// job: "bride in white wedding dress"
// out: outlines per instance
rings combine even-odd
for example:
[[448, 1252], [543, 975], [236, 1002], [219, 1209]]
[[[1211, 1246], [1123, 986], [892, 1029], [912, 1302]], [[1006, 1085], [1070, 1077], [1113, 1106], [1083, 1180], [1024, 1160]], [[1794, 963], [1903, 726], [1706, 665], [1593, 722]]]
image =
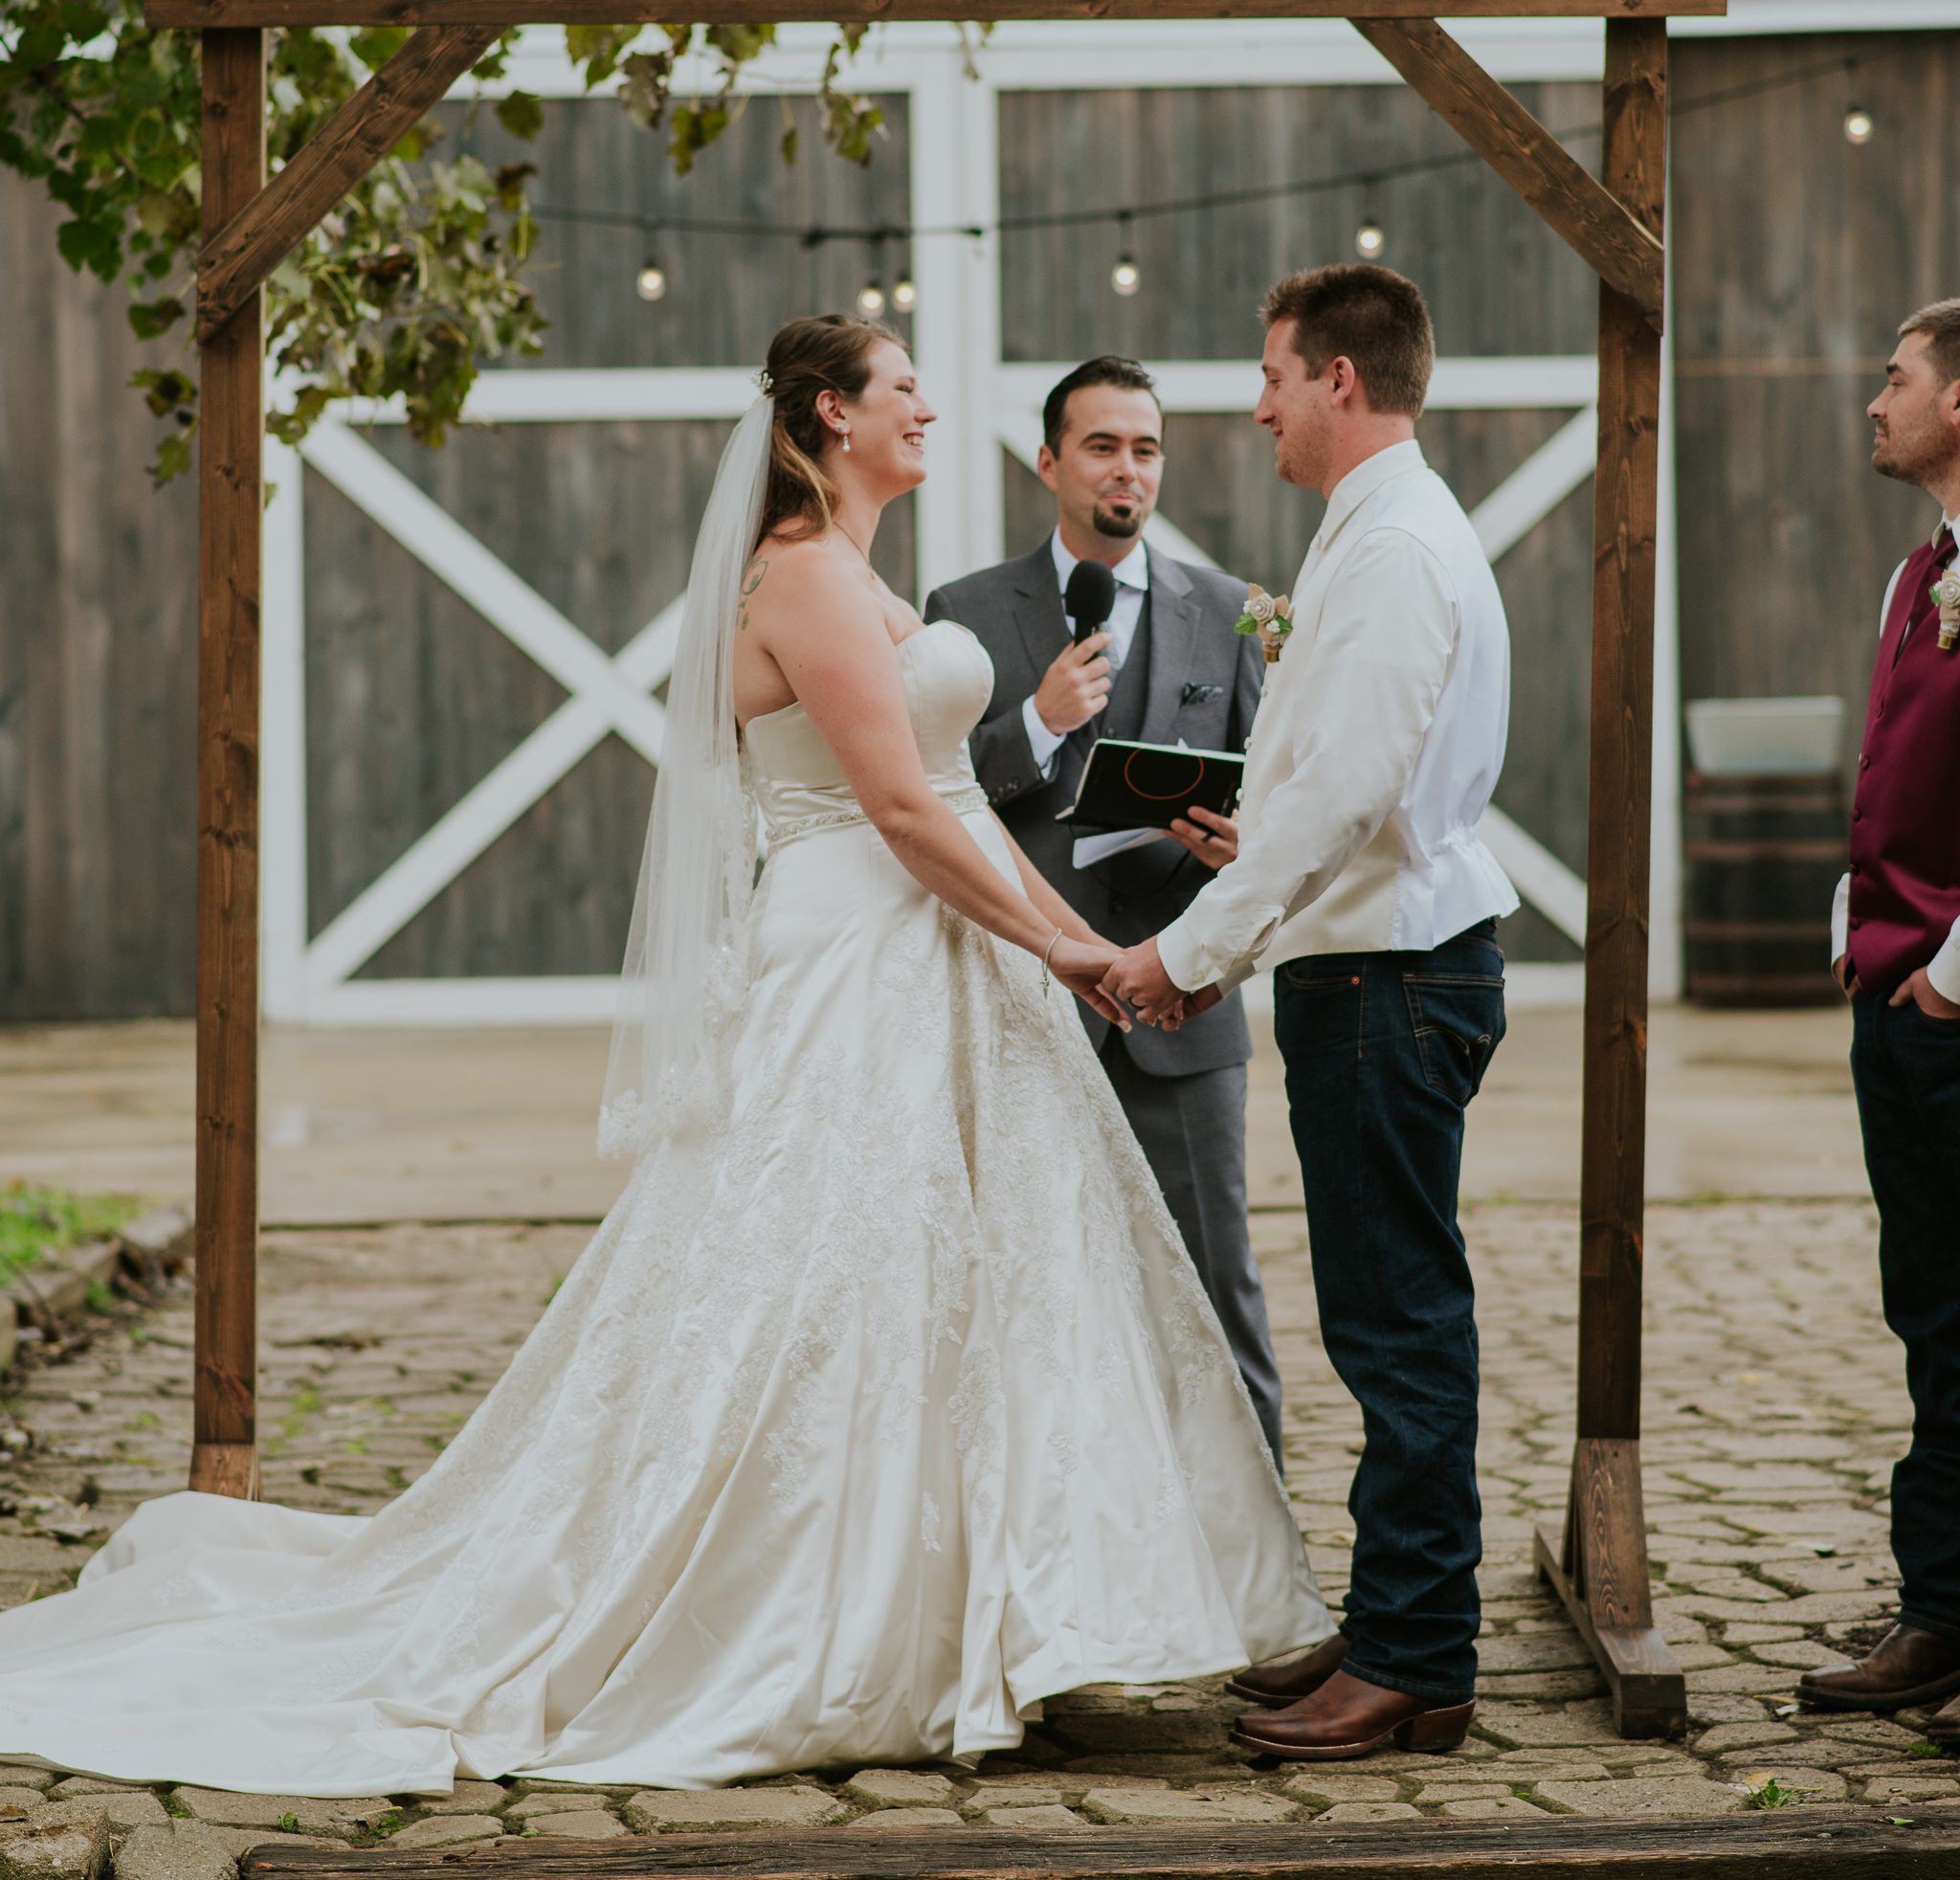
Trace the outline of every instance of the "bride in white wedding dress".
[[0, 1755], [114, 1777], [325, 1796], [448, 1790], [459, 1775], [703, 1787], [797, 1770], [1011, 1749], [1035, 1700], [1089, 1682], [1185, 1679], [1308, 1647], [1333, 1631], [1236, 1365], [1063, 985], [1091, 992], [1111, 954], [1024, 862], [977, 789], [964, 741], [992, 688], [987, 654], [956, 624], [925, 625], [874, 575], [864, 553], [883, 504], [923, 480], [925, 407], [896, 336], [852, 316], [792, 323], [771, 346], [768, 391], [730, 442], [698, 548], [628, 977], [631, 1027], [616, 1051], [604, 1130], [638, 1159], [626, 1191], [496, 1388], [424, 1478], [373, 1518], [332, 1517], [187, 1492], [145, 1505], [89, 1565], [77, 1591], [0, 1614]]

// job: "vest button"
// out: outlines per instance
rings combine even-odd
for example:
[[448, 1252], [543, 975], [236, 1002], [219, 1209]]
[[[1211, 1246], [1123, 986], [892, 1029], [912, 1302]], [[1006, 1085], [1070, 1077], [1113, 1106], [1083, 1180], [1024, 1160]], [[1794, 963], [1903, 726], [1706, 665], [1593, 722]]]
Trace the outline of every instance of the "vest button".
[[1112, 915], [1120, 915], [1126, 911], [1126, 904], [1121, 900], [1112, 899], [1109, 904], [1109, 909]]
[[1852, 916], [1849, 922], [1849, 926], [1854, 929], [1859, 929], [1861, 925], [1861, 921], [1860, 917], [1856, 916]]
[[1861, 810], [1854, 808], [1852, 815], [1852, 821], [1857, 822], [1861, 820]]

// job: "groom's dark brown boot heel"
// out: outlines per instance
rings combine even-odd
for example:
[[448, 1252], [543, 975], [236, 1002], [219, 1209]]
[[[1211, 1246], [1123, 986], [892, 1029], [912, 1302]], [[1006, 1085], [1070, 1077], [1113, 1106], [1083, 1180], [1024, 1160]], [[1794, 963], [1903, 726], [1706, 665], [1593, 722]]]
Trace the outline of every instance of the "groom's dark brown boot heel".
[[1286, 1710], [1242, 1714], [1234, 1726], [1233, 1740], [1244, 1749], [1288, 1760], [1331, 1760], [1362, 1757], [1392, 1738], [1398, 1748], [1439, 1755], [1462, 1743], [1475, 1713], [1475, 1703], [1433, 1708], [1423, 1698], [1375, 1686], [1337, 1668], [1318, 1690]]
[[1232, 1696], [1270, 1708], [1282, 1708], [1295, 1704], [1320, 1688], [1339, 1667], [1347, 1652], [1348, 1640], [1338, 1632], [1302, 1657], [1252, 1666], [1226, 1681], [1225, 1691]]
[[1476, 1709], [1474, 1701], [1468, 1704], [1425, 1712], [1397, 1727], [1392, 1734], [1394, 1746], [1403, 1751], [1442, 1754], [1454, 1749], [1465, 1740]]

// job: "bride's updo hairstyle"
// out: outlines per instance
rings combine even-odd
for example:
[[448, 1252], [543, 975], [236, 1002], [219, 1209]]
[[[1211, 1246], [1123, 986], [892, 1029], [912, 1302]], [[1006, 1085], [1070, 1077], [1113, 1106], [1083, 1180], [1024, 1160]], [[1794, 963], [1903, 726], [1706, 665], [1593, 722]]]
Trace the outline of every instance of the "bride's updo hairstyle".
[[882, 341], [904, 347], [902, 337], [886, 324], [857, 315], [835, 313], [794, 320], [781, 327], [771, 341], [766, 363], [769, 393], [776, 402], [769, 468], [758, 542], [778, 531], [791, 541], [820, 534], [828, 527], [839, 492], [820, 463], [826, 439], [834, 435], [816, 411], [816, 398], [827, 389], [849, 400], [859, 396], [870, 380], [870, 354]]

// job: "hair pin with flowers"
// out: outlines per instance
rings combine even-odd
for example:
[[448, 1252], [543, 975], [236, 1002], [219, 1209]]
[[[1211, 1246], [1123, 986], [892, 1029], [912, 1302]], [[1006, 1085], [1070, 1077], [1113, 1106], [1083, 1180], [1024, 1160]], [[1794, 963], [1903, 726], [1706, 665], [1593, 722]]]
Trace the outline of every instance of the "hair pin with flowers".
[[772, 376], [766, 368], [758, 369], [754, 376], [754, 381], [761, 395], [766, 397], [770, 395], [773, 382]]
[[1256, 584], [1249, 584], [1245, 614], [1236, 622], [1235, 631], [1241, 635], [1258, 634], [1267, 664], [1277, 662], [1293, 625], [1290, 616], [1290, 599], [1287, 595], [1272, 596]]

